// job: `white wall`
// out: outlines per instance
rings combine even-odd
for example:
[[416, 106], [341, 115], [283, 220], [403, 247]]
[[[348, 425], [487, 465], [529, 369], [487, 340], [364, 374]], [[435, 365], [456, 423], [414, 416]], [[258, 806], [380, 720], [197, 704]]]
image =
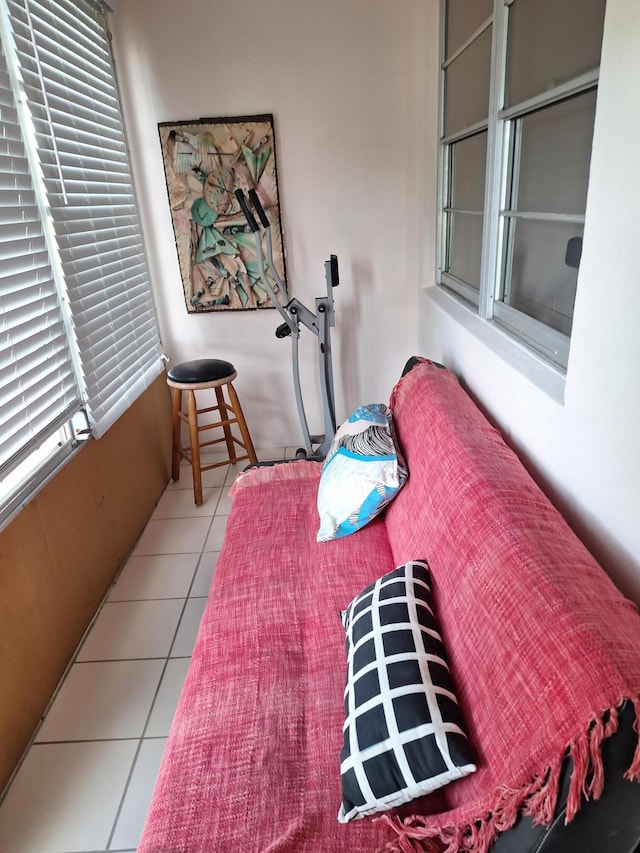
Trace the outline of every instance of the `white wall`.
[[[301, 442], [293, 395], [289, 341], [276, 340], [274, 332], [281, 319], [275, 311], [186, 315], [166, 191], [157, 127], [158, 122], [225, 116], [274, 113], [280, 196], [288, 255], [287, 270], [292, 293], [313, 309], [313, 299], [325, 293], [324, 262], [332, 252], [339, 256], [341, 284], [335, 291], [336, 326], [332, 333], [338, 421], [359, 404], [387, 399], [405, 361], [417, 348], [419, 159], [422, 142], [423, 34], [428, 14], [435, 20], [437, 0], [327, 0], [238, 0], [229, 4], [207, 0], [121, 0], [112, 21], [115, 53], [165, 349], [174, 361], [215, 356], [233, 361], [239, 374], [236, 384], [255, 443], [261, 447]], [[304, 330], [301, 338], [303, 381], [312, 433], [322, 430], [314, 337]]]
[[[527, 460], [531, 468], [623, 591], [640, 603], [640, 290], [639, 217], [640, 206], [640, 101], [634, 95], [640, 84], [640, 4], [635, 0], [608, 0], [586, 220], [585, 241], [579, 279], [570, 356], [564, 393], [557, 378], [500, 339], [499, 335], [433, 287], [422, 294], [420, 349], [452, 367]], [[519, 366], [511, 367], [503, 360], [505, 355]]]
[[[585, 239], [566, 383], [433, 286], [437, 124], [438, 0], [240, 0], [232, 5], [205, 0], [120, 0], [113, 22], [116, 54], [165, 345], [174, 360], [215, 355], [234, 361], [239, 370], [238, 389], [258, 445], [299, 442], [291, 382], [288, 343], [274, 338], [275, 311], [187, 316], [180, 283], [157, 134], [157, 123], [209, 116], [274, 112], [289, 275], [295, 295], [307, 303], [324, 290], [323, 263], [332, 251], [340, 257], [342, 283], [336, 292], [335, 366], [339, 420], [357, 403], [386, 399], [406, 358], [418, 351], [451, 366], [527, 462], [530, 468], [623, 590], [640, 602], [640, 385], [637, 374], [640, 358], [637, 234], [640, 191], [640, 102], [632, 95], [640, 83], [640, 6], [636, 0], [608, 0]], [[306, 335], [303, 368], [313, 430], [320, 428], [312, 340]]]

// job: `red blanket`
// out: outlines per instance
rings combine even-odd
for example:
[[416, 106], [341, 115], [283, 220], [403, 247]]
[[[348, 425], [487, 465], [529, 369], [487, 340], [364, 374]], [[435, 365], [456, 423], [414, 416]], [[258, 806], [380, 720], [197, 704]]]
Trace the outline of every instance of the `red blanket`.
[[[567, 822], [573, 818], [583, 796], [597, 798], [602, 788], [601, 742], [617, 728], [617, 708], [628, 698], [640, 709], [640, 618], [634, 605], [623, 597], [525, 471], [518, 459], [462, 390], [454, 376], [424, 361], [403, 379], [394, 391], [392, 402], [396, 426], [410, 473], [409, 483], [387, 511], [386, 524], [396, 564], [425, 552], [431, 567], [440, 621], [459, 699], [467, 720], [469, 737], [481, 753], [478, 772], [421, 801], [417, 816], [391, 822], [406, 844], [392, 849], [437, 851], [488, 850], [497, 833], [512, 826], [520, 809], [543, 823], [550, 823], [556, 801], [561, 762], [568, 751], [575, 763], [567, 809]], [[628, 771], [628, 778], [640, 779], [640, 749]]]
[[288, 851], [343, 853], [377, 850], [392, 834], [386, 826], [362, 820], [343, 827], [336, 821], [341, 799], [340, 776], [345, 670], [344, 633], [338, 612], [365, 586], [388, 569], [392, 559], [383, 522], [377, 519], [364, 536], [320, 544], [315, 541], [318, 519], [315, 503], [320, 465], [302, 461], [274, 468], [254, 469], [234, 487], [234, 504], [192, 661], [165, 754], [139, 853], [256, 853]]
[[[330, 542], [316, 544], [318, 463], [302, 462], [248, 471], [234, 486], [234, 507], [138, 853], [191, 853], [303, 851], [329, 853], [364, 851], [486, 851], [498, 832], [511, 826], [521, 809], [546, 822], [554, 810], [561, 762], [568, 749], [576, 765], [567, 813], [572, 817], [585, 795], [597, 797], [602, 784], [600, 745], [616, 726], [615, 710], [626, 697], [636, 702], [640, 692], [640, 616], [618, 592], [450, 374], [425, 361], [398, 384], [392, 399], [396, 427], [410, 473], [410, 479], [383, 515], [357, 534]], [[429, 560], [437, 610], [457, 692], [480, 767], [476, 773], [403, 808], [399, 814], [338, 824], [345, 665], [343, 632], [338, 613], [367, 583], [409, 559]], [[628, 775], [640, 776], [639, 752]]]

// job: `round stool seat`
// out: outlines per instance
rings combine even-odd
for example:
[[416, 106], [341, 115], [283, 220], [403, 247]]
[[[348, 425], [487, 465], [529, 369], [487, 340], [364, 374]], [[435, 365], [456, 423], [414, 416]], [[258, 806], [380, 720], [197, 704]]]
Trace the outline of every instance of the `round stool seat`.
[[233, 364], [225, 360], [211, 359], [197, 359], [178, 364], [170, 368], [167, 373], [167, 377], [170, 381], [182, 384], [197, 384], [211, 382], [216, 382], [221, 380], [235, 378], [235, 369]]

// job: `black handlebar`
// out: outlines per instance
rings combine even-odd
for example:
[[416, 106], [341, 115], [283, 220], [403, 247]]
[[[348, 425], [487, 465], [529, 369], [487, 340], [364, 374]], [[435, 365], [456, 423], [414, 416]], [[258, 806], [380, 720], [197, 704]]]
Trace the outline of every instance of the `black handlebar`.
[[236, 189], [234, 193], [238, 201], [252, 232], [255, 233], [260, 229], [247, 203], [244, 193], [241, 189]]
[[325, 273], [328, 284], [332, 287], [338, 286], [339, 280], [338, 259], [336, 255], [332, 254], [329, 259], [325, 263]]
[[[255, 233], [260, 229], [250, 208], [244, 193], [242, 189], [236, 189], [234, 193], [246, 218], [252, 232]], [[256, 213], [265, 229], [270, 227], [269, 221], [260, 201], [255, 188], [248, 191], [248, 197], [255, 210]]]
[[249, 198], [264, 228], [270, 228], [270, 223], [262, 206], [257, 193], [255, 189], [251, 189], [248, 193]]
[[277, 327], [275, 334], [277, 338], [281, 339], [291, 335], [291, 328], [288, 323], [283, 323]]

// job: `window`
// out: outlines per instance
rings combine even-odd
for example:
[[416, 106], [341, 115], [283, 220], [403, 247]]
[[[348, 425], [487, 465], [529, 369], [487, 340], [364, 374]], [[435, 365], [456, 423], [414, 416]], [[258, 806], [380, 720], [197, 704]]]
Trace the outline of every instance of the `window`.
[[603, 0], [443, 0], [440, 192], [439, 281], [475, 307], [481, 316], [499, 325], [561, 368], [566, 368], [581, 252], [605, 5]]
[[0, 62], [0, 213], [3, 225], [0, 235], [0, 522], [7, 520], [23, 504], [71, 451], [81, 434], [102, 435], [162, 370], [162, 356], [104, 12], [90, 0], [0, 0], [1, 47]]

